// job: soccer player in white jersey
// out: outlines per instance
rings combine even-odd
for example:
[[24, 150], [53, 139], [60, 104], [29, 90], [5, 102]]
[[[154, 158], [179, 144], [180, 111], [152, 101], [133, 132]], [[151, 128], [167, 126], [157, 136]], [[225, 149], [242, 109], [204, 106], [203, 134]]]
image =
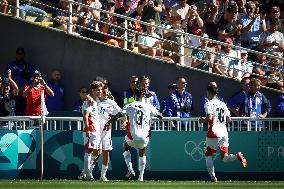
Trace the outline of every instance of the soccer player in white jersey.
[[216, 85], [211, 82], [207, 88], [207, 95], [209, 100], [204, 106], [206, 114], [206, 118], [200, 118], [199, 121], [201, 123], [208, 123], [208, 131], [206, 141], [206, 148], [205, 157], [207, 169], [211, 177], [211, 182], [217, 182], [217, 179], [215, 175], [213, 161], [212, 156], [219, 148], [220, 154], [222, 159], [225, 163], [234, 161], [239, 160], [244, 168], [247, 166], [247, 162], [242, 153], [240, 151], [236, 154], [229, 154], [228, 132], [226, 127], [227, 123], [231, 121], [230, 113], [225, 103], [217, 99], [218, 89]]
[[100, 181], [108, 181], [106, 177], [106, 173], [108, 168], [109, 158], [109, 154], [112, 149], [113, 149], [111, 137], [111, 127], [108, 128], [108, 130], [104, 129], [106, 122], [111, 119], [111, 117], [117, 114], [121, 111], [121, 109], [114, 100], [109, 99], [109, 89], [107, 85], [105, 85], [103, 89], [103, 94], [101, 99], [100, 97], [99, 108], [100, 123], [101, 129], [102, 151], [103, 159]]
[[[84, 140], [85, 155], [84, 156], [84, 168], [82, 172], [79, 177], [80, 178], [84, 178], [87, 180], [92, 180], [94, 179], [92, 175], [91, 168], [91, 161], [96, 160], [99, 155], [101, 148], [101, 137], [100, 139], [101, 129], [100, 124], [99, 109], [97, 101], [94, 101], [91, 106], [90, 104], [87, 100], [83, 103], [82, 110], [84, 126], [83, 134]], [[90, 94], [93, 99], [96, 99], [101, 98], [102, 94], [103, 84], [104, 83], [95, 81], [90, 84]]]
[[[139, 150], [139, 168], [140, 174], [138, 180], [143, 182], [143, 177], [146, 164], [146, 148], [149, 141], [149, 136], [151, 121], [152, 116], [156, 116], [161, 119], [162, 117], [158, 110], [152, 105], [148, 103], [141, 101], [144, 95], [143, 91], [139, 89], [135, 89], [136, 101], [126, 105], [122, 111], [122, 115], [127, 115], [127, 119], [128, 123], [126, 128], [127, 130], [127, 134], [125, 137], [124, 147], [124, 151], [123, 155], [127, 166], [129, 171], [126, 176], [129, 179], [135, 176], [135, 173], [132, 166], [130, 150], [132, 146], [133, 147]], [[115, 120], [117, 116], [115, 116], [107, 122], [106, 127], [113, 121]]]

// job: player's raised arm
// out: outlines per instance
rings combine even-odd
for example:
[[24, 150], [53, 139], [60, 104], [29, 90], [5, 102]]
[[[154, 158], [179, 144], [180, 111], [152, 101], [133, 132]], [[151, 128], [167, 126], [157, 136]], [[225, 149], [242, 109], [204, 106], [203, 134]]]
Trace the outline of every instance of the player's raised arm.
[[121, 112], [120, 112], [115, 115], [108, 121], [107, 122], [105, 125], [104, 130], [109, 130], [111, 126], [111, 122], [112, 123], [118, 119], [119, 118], [124, 116], [125, 115]]

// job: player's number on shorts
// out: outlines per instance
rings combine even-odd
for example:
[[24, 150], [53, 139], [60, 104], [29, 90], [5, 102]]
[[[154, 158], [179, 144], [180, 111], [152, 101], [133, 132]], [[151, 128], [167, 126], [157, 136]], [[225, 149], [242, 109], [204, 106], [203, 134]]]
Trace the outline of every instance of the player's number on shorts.
[[142, 125], [143, 116], [143, 112], [140, 110], [139, 109], [136, 113], [137, 117], [136, 118], [136, 124], [140, 126]]
[[220, 108], [217, 108], [218, 116], [219, 123], [220, 121], [221, 123], [224, 122], [225, 118], [224, 113], [225, 112], [224, 109]]

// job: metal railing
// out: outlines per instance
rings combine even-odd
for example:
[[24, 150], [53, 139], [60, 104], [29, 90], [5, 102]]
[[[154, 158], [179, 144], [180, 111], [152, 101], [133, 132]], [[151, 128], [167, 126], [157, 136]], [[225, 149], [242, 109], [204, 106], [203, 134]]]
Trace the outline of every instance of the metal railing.
[[[232, 117], [232, 122], [228, 124], [228, 131], [284, 131], [284, 118], [262, 118], [240, 117]], [[209, 125], [205, 124], [198, 123], [199, 117], [191, 118], [165, 117], [162, 119], [153, 118], [151, 130], [156, 131], [186, 131], [190, 132], [199, 131], [207, 131]], [[40, 125], [41, 116], [9, 116], [7, 117], [0, 117], [0, 129], [11, 130], [17, 130], [38, 129]], [[45, 130], [83, 130], [84, 127], [82, 117], [46, 117], [46, 123], [44, 127]], [[121, 130], [125, 130], [125, 128], [120, 128], [121, 123], [121, 119], [114, 123], [112, 128], [116, 131]]]
[[[136, 35], [147, 35], [147, 34], [128, 28], [128, 23], [131, 21], [138, 22], [143, 25], [152, 26], [151, 24], [132, 18], [128, 17], [101, 9], [96, 9], [84, 4], [72, 1], [66, 1], [69, 2], [69, 9], [65, 10], [41, 3], [36, 1], [30, 0], [31, 3], [67, 13], [69, 16], [69, 21], [65, 24], [67, 24], [68, 28], [66, 32], [72, 35], [73, 31], [72, 29], [74, 26], [76, 27], [98, 33], [99, 34], [107, 36], [112, 37], [123, 42], [123, 48], [128, 51], [128, 42], [132, 42], [128, 37], [130, 32]], [[190, 49], [195, 49], [200, 50], [219, 56], [232, 58], [239, 62], [242, 61], [240, 55], [240, 51], [243, 50], [255, 54], [260, 54], [283, 61], [284, 58], [267, 53], [257, 51], [226, 43], [219, 41], [206, 38], [183, 32], [183, 31], [165, 28], [166, 27], [154, 25], [161, 31], [166, 30], [174, 33], [180, 35], [180, 43], [175, 41], [169, 40], [162, 37], [150, 37], [155, 38], [163, 43], [167, 42], [179, 46], [179, 52], [175, 52], [155, 47], [155, 49], [159, 50], [162, 52], [167, 52], [176, 55], [180, 57], [179, 61], [180, 65], [185, 66], [185, 58], [193, 58], [199, 61], [206, 63], [210, 65], [218, 65], [224, 67], [224, 65], [206, 60], [202, 59], [198, 59], [190, 54], [185, 54], [185, 48]], [[238, 57], [231, 57], [227, 55], [223, 54], [219, 52], [214, 52], [194, 46], [185, 43], [185, 38], [190, 38], [191, 37], [206, 40], [212, 43], [225, 46], [230, 46], [238, 51]], [[100, 20], [96, 20], [85, 16], [81, 16], [77, 13], [72, 11], [74, 5], [85, 7], [98, 11], [102, 13], [106, 13], [115, 16], [115, 17], [124, 19], [124, 26], [119, 26], [115, 24], [108, 23]], [[124, 31], [124, 36], [115, 36], [111, 34], [95, 30], [91, 28], [82, 26], [79, 24], [72, 22], [72, 16], [91, 20], [102, 24], [106, 24], [110, 26], [115, 27]], [[20, 9], [19, 4], [20, 0], [16, 0], [16, 7], [9, 5], [9, 7], [16, 9], [16, 17], [20, 18], [19, 17], [19, 11]], [[248, 61], [246, 62], [255, 65], [261, 65], [255, 62]], [[58, 20], [52, 17], [46, 16], [48, 18], [52, 20]], [[267, 79], [271, 76], [260, 76]], [[138, 41], [134, 41], [135, 45], [139, 45]], [[237, 73], [242, 70], [235, 69]], [[252, 73], [252, 75], [259, 76], [258, 74]], [[267, 67], [274, 68], [268, 65], [267, 64]], [[279, 82], [283, 82], [282, 78]], [[36, 14], [40, 16], [45, 16], [43, 15]], [[210, 68], [209, 72], [212, 72]]]

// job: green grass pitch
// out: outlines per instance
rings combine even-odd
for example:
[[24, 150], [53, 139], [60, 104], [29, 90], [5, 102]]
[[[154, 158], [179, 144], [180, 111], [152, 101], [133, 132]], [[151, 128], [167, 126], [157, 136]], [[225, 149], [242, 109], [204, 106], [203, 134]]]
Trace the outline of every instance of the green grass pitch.
[[96, 189], [102, 188], [121, 189], [149, 189], [154, 188], [161, 189], [165, 188], [169, 189], [171, 188], [176, 189], [180, 188], [197, 189], [216, 189], [214, 188], [223, 189], [237, 189], [241, 188], [243, 189], [247, 188], [262, 189], [284, 189], [284, 181], [280, 182], [274, 181], [238, 181], [223, 181], [216, 183], [207, 182], [203, 181], [152, 181], [154, 180], [141, 182], [135, 181], [111, 181], [107, 182], [93, 181], [65, 180], [45, 180], [41, 181], [35, 180], [0, 180], [0, 188], [8, 188], [31, 189], [35, 188], [40, 189], [47, 189], [51, 188], [70, 189], [76, 188], [77, 189], [85, 189], [89, 188]]

